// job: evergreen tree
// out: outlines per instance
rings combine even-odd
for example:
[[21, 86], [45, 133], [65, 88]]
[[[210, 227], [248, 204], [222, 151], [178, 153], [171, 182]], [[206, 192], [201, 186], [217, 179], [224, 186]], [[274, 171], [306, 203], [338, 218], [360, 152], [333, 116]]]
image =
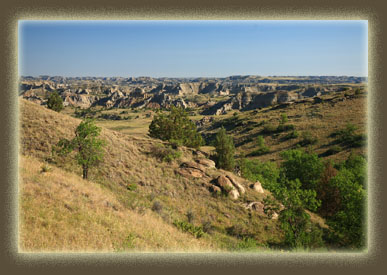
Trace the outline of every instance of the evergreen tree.
[[154, 118], [149, 127], [149, 135], [152, 137], [158, 138], [165, 141], [169, 141], [177, 145], [183, 145], [188, 147], [197, 148], [203, 144], [203, 140], [201, 136], [197, 131], [196, 125], [189, 119], [188, 114], [184, 109], [172, 106], [169, 114], [167, 115], [160, 112]]
[[82, 166], [83, 174], [83, 178], [87, 180], [90, 167], [95, 166], [99, 164], [103, 157], [103, 147], [106, 143], [102, 140], [97, 138], [100, 134], [101, 128], [95, 125], [92, 120], [88, 119], [80, 123], [75, 131], [75, 138], [71, 140], [64, 139], [60, 140], [57, 146], [60, 150], [58, 151], [63, 154], [67, 154], [74, 150], [78, 151], [77, 152], [76, 157], [78, 164]]
[[47, 106], [48, 108], [53, 110], [57, 112], [60, 112], [63, 108], [63, 101], [62, 99], [56, 91], [54, 91], [49, 97], [47, 102]]
[[235, 149], [232, 137], [226, 134], [226, 130], [222, 127], [216, 136], [215, 142], [216, 154], [216, 163], [218, 168], [220, 168], [231, 171], [234, 169], [235, 164], [234, 155]]

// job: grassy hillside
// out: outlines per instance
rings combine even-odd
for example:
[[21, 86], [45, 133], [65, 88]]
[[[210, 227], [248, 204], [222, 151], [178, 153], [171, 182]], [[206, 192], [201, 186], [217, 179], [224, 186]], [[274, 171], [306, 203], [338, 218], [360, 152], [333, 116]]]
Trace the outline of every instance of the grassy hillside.
[[[299, 146], [320, 155], [326, 159], [331, 159], [337, 161], [341, 161], [346, 159], [353, 150], [356, 153], [365, 153], [365, 146], [350, 146], [336, 142], [337, 138], [332, 133], [345, 128], [349, 123], [357, 127], [355, 134], [365, 134], [366, 130], [366, 93], [357, 93], [353, 90], [321, 96], [321, 101], [311, 99], [287, 105], [279, 106], [274, 106], [258, 110], [231, 113], [215, 118], [214, 123], [206, 125], [201, 132], [210, 137], [214, 135], [222, 125], [226, 128], [228, 134], [233, 135], [238, 155], [250, 158], [255, 158], [265, 161], [271, 161], [280, 162], [281, 158], [280, 153], [285, 150], [297, 148]], [[259, 148], [258, 143], [258, 135], [264, 138], [265, 145], [269, 147], [269, 152], [260, 155], [252, 153]], [[285, 125], [291, 125], [292, 129], [280, 131], [275, 131], [280, 123], [282, 113], [286, 114], [288, 119]], [[305, 138], [302, 136], [309, 133], [310, 138], [315, 139], [315, 143], [303, 146], [300, 142]], [[298, 133], [297, 137], [291, 138], [287, 135], [291, 134], [294, 130]], [[270, 133], [270, 129], [274, 130]]]
[[163, 221], [161, 217], [146, 208], [142, 213], [124, 207], [117, 199], [113, 192], [94, 182], [85, 180], [74, 174], [44, 163], [33, 157], [21, 157], [21, 181], [20, 214], [20, 248], [24, 251], [172, 251], [213, 251], [217, 249], [209, 239], [197, 239], [180, 231], [175, 227]]
[[[248, 192], [235, 201], [225, 196], [215, 197], [209, 190], [209, 182], [218, 176], [229, 172], [216, 169], [207, 169], [205, 176], [198, 178], [183, 176], [179, 173], [179, 166], [184, 161], [191, 161], [198, 158], [200, 153], [184, 147], [180, 149], [181, 157], [170, 163], [161, 161], [157, 153], [164, 144], [160, 141], [145, 137], [136, 137], [103, 128], [100, 136], [106, 140], [105, 157], [99, 167], [91, 170], [88, 181], [81, 179], [81, 170], [72, 158], [68, 157], [63, 158], [52, 155], [52, 147], [62, 138], [70, 139], [74, 137], [74, 131], [81, 120], [49, 110], [21, 99], [20, 103], [21, 115], [21, 176], [22, 180], [20, 202], [21, 209], [20, 246], [27, 250], [119, 250], [123, 249], [154, 250], [224, 250], [263, 249], [269, 245], [279, 242], [282, 234], [275, 219], [270, 219], [265, 215], [248, 209], [244, 206], [251, 202], [261, 202], [269, 193], [260, 194], [249, 188], [250, 181], [234, 176]], [[189, 223], [206, 231], [200, 239], [196, 239], [182, 226], [178, 232], [175, 224]], [[46, 166], [50, 166], [53, 170], [46, 172]]]

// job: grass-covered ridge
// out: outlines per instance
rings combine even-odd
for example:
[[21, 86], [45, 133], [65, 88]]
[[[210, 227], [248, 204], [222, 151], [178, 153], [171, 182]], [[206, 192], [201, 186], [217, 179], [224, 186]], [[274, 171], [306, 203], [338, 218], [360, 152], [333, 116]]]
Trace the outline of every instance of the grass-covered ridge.
[[[81, 180], [82, 170], [71, 157], [60, 158], [52, 155], [53, 146], [62, 138], [73, 139], [75, 127], [82, 121], [50, 110], [21, 99], [21, 153], [25, 160], [21, 164], [21, 204], [24, 224], [22, 224], [20, 233], [22, 237], [20, 246], [27, 250], [89, 250], [98, 249], [115, 251], [127, 246], [123, 245], [125, 238], [136, 240], [133, 248], [140, 250], [176, 250], [193, 251], [197, 250], [226, 251], [242, 250], [248, 244], [249, 249], [263, 250], [270, 243], [280, 242], [281, 235], [276, 221], [245, 207], [249, 202], [262, 201], [268, 193], [261, 194], [249, 189], [250, 182], [236, 176], [247, 192], [235, 202], [224, 196], [215, 196], [209, 191], [208, 184], [210, 179], [229, 172], [216, 169], [208, 169], [207, 176], [200, 178], [185, 177], [178, 173], [181, 162], [188, 162], [198, 157], [194, 150], [180, 147], [178, 157], [169, 161], [163, 161], [156, 153], [156, 148], [167, 147], [165, 142], [145, 137], [135, 137], [102, 128], [101, 136], [106, 142], [104, 159], [98, 168], [91, 169], [88, 181]], [[189, 242], [185, 244], [171, 240], [175, 245], [163, 244], [149, 240], [137, 230], [125, 229], [131, 220], [143, 215], [153, 220], [154, 225], [148, 226], [144, 223], [150, 235], [155, 234], [160, 241], [174, 229], [195, 242], [200, 241], [196, 245]], [[90, 204], [81, 191], [71, 192], [74, 188], [81, 188], [84, 184], [89, 189], [94, 187], [100, 197], [107, 193], [106, 198], [95, 200], [95, 205]], [[82, 235], [96, 240], [74, 245], [79, 238], [72, 235], [79, 229]], [[201, 228], [205, 234], [198, 238], [180, 228]], [[105, 239], [110, 223], [115, 229], [114, 238], [102, 243], [96, 239]], [[125, 220], [116, 220], [115, 215], [120, 212], [125, 213]], [[188, 222], [192, 225], [176, 227], [182, 222]], [[163, 230], [159, 235], [150, 231]], [[187, 213], [191, 213], [189, 222], [187, 217]], [[96, 223], [95, 227], [85, 225]], [[69, 206], [73, 211], [66, 208], [65, 203]], [[55, 240], [63, 237], [65, 241]], [[66, 200], [75, 201], [69, 204]], [[131, 232], [140, 239], [134, 238]], [[174, 228], [166, 230], [162, 228]]]

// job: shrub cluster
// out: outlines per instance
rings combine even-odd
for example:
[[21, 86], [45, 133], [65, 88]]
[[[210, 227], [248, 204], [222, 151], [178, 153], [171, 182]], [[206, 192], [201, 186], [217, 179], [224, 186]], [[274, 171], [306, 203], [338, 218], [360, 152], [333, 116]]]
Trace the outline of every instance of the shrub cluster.
[[196, 226], [188, 222], [175, 220], [173, 223], [177, 228], [184, 232], [188, 232], [194, 236], [195, 238], [199, 238], [203, 236], [204, 234], [203, 228], [200, 226]]
[[347, 124], [347, 126], [343, 129], [334, 132], [329, 136], [334, 137], [336, 137], [336, 142], [340, 144], [344, 145], [348, 147], [360, 147], [365, 145], [365, 141], [366, 139], [365, 135], [361, 134], [357, 134], [354, 132], [358, 129], [355, 125], [351, 124]]
[[54, 91], [49, 97], [47, 101], [47, 106], [48, 108], [53, 110], [57, 112], [59, 112], [64, 108], [63, 104], [63, 100], [62, 99], [58, 93], [59, 92]]
[[317, 137], [313, 136], [309, 131], [306, 131], [302, 133], [302, 140], [298, 143], [302, 146], [312, 145], [316, 144], [318, 140]]
[[160, 112], [155, 116], [149, 127], [149, 135], [152, 137], [158, 138], [165, 141], [175, 141], [179, 144], [181, 144], [188, 147], [197, 148], [203, 144], [203, 140], [201, 135], [197, 131], [196, 125], [188, 117], [188, 113], [184, 109], [172, 106], [170, 112], [166, 115]]
[[[280, 211], [274, 200], [266, 198], [264, 211], [268, 213], [279, 212], [279, 220], [284, 234], [283, 245], [289, 248], [303, 248], [307, 249], [321, 247], [325, 245], [337, 247], [358, 249], [364, 247], [365, 241], [364, 220], [364, 203], [366, 199], [366, 161], [363, 156], [352, 154], [346, 161], [335, 164], [328, 162], [324, 163], [317, 155], [297, 149], [283, 152], [281, 155], [284, 160], [279, 169], [274, 164], [242, 159], [239, 163], [243, 177], [253, 181], [260, 180], [264, 188], [269, 190], [275, 198], [283, 204], [284, 208]], [[330, 226], [330, 230], [323, 230], [311, 222], [310, 216], [304, 209], [314, 212], [318, 211], [326, 219], [326, 223]]]
[[157, 145], [153, 147], [152, 154], [158, 159], [164, 162], [171, 163], [172, 161], [180, 158], [182, 153], [178, 150], [173, 149], [171, 146], [165, 146], [161, 144], [157, 144]]

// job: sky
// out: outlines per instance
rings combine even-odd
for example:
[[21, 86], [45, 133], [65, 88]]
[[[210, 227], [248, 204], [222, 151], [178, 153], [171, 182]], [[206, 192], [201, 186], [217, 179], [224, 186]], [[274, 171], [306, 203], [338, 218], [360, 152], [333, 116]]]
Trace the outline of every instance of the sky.
[[115, 76], [128, 77], [148, 76], [155, 77], [224, 77], [234, 75], [286, 76], [325, 75], [367, 76], [368, 28], [368, 21], [182, 21], [35, 21], [25, 20], [18, 23], [18, 41], [19, 75], [26, 76], [48, 75], [53, 76], [80, 77], [84, 76], [109, 77]]

